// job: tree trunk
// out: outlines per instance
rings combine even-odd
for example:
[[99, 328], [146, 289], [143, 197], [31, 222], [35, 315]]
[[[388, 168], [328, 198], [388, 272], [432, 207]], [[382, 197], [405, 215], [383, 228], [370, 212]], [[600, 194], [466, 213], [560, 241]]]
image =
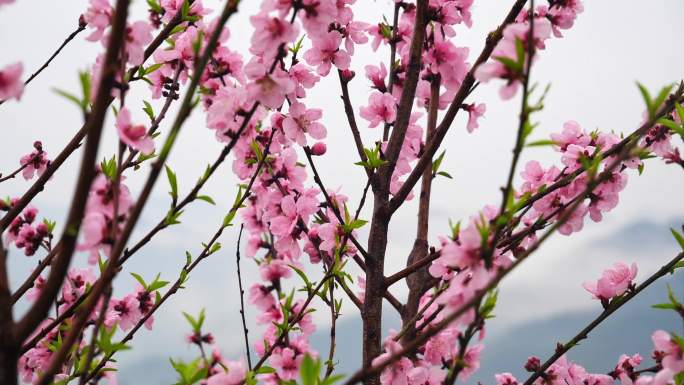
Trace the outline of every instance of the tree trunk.
[[[380, 355], [381, 351], [382, 325], [382, 304], [385, 287], [384, 282], [384, 260], [387, 243], [387, 237], [389, 222], [389, 216], [386, 211], [387, 201], [379, 194], [375, 194], [374, 203], [374, 211], [371, 224], [368, 245], [368, 253], [369, 257], [366, 261], [366, 285], [364, 303], [362, 312], [363, 328], [363, 367], [367, 369], [371, 366], [373, 359]], [[378, 385], [380, 376], [376, 375], [364, 380], [364, 385]]]

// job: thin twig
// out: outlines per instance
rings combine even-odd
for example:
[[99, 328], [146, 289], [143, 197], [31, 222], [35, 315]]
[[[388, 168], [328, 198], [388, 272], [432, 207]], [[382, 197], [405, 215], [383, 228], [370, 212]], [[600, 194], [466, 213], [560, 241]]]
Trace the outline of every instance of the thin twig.
[[249, 345], [248, 330], [246, 322], [245, 314], [244, 299], [244, 292], [242, 284], [242, 280], [240, 266], [240, 243], [244, 226], [244, 224], [241, 224], [237, 242], [236, 253], [236, 264], [237, 268], [238, 282], [240, 294], [240, 310], [239, 312], [241, 316], [243, 326], [245, 346], [248, 365], [250, 371], [252, 370], [252, 366], [250, 349]]
[[[87, 25], [83, 19], [79, 17], [79, 24], [76, 30], [73, 31], [62, 43], [57, 49], [38, 70], [37, 70], [24, 82], [24, 86], [26, 86], [45, 69], [46, 69], [55, 58], [69, 42], [71, 42], [81, 31], [85, 30]], [[0, 100], [0, 105], [1, 105], [7, 100]]]
[[559, 358], [575, 346], [581, 341], [587, 338], [589, 333], [593, 330], [612, 314], [637, 295], [657, 280], [669, 273], [673, 273], [673, 269], [676, 264], [684, 258], [684, 252], [680, 253], [668, 263], [662, 267], [645, 281], [634, 289], [629, 291], [623, 296], [615, 298], [601, 314], [593, 320], [584, 328], [565, 344], [558, 345], [553, 355], [536, 371], [525, 381], [523, 385], [530, 385]]
[[[81, 144], [87, 133], [87, 124], [84, 124], [81, 128], [54, 159], [52, 159], [49, 165], [43, 173], [11, 208], [9, 212], [0, 219], [0, 234], [4, 232], [11, 223], [33, 199], [39, 193], [43, 191], [44, 187], [53, 175], [74, 152]], [[144, 52], [144, 60], [147, 60], [168, 37], [175, 27], [179, 25], [182, 21], [182, 15], [180, 10], [148, 46]], [[128, 71], [127, 76], [132, 77], [138, 70], [139, 66], [135, 66]], [[115, 99], [108, 94], [107, 106]]]

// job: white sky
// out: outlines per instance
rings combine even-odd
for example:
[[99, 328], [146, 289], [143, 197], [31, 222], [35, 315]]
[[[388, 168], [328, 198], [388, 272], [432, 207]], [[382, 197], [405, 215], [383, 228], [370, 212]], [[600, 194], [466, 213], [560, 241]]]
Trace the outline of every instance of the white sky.
[[[532, 138], [541, 139], [560, 129], [566, 120], [577, 120], [584, 128], [631, 132], [640, 121], [643, 103], [633, 82], [638, 80], [653, 89], [682, 78], [684, 58], [678, 26], [684, 7], [682, 0], [656, 0], [647, 2], [632, 0], [587, 0], [574, 28], [562, 39], [553, 39], [534, 66], [533, 79], [542, 84], [553, 83], [544, 111], [534, 117], [542, 123]], [[569, 238], [558, 236], [505, 283], [497, 322], [507, 325], [567, 310], [594, 306], [580, 284], [599, 275], [601, 270], [616, 261], [639, 259], [643, 271], [653, 270], [669, 257], [672, 247], [649, 249], [650, 255], [613, 254], [587, 244], [630, 223], [645, 220], [663, 224], [662, 231], [667, 232], [666, 222], [684, 218], [682, 169], [650, 161], [643, 176], [632, 174], [619, 206], [600, 223], [586, 222], [586, 230]], [[443, 146], [448, 151], [443, 165], [455, 180], [438, 179], [433, 187], [431, 240], [448, 232], [448, 219], [465, 219], [486, 204], [500, 202], [499, 188], [505, 181], [517, 124], [518, 98], [504, 104], [497, 96], [499, 84], [480, 85], [470, 101], [487, 102], [487, 114], [475, 134], [466, 133], [464, 115], [457, 118]], [[52, 158], [82, 124], [77, 108], [51, 91], [52, 86], [74, 92], [78, 87], [76, 70], [90, 67], [101, 46], [85, 41], [85, 33], [77, 37], [44, 73], [29, 85], [20, 103], [10, 102], [0, 106], [0, 170], [7, 172], [16, 168], [20, 156], [30, 151], [33, 140], [41, 139]], [[122, 353], [123, 362], [152, 354], [167, 354], [184, 346], [180, 332], [186, 330], [180, 311], [196, 312], [203, 307], [208, 309], [209, 325], [226, 351], [239, 352], [243, 343], [235, 336], [239, 323], [234, 254], [237, 229], [230, 229], [221, 239], [225, 249], [202, 264], [190, 280], [189, 289], [179, 293], [157, 317], [157, 328], [152, 332], [143, 331], [136, 351]], [[14, 5], [0, 8], [0, 66], [23, 60], [26, 77], [38, 67], [76, 26], [78, 17], [87, 7], [87, 0], [55, 1], [18, 0]], [[180, 225], [167, 230], [133, 258], [126, 271], [137, 271], [148, 277], [161, 271], [164, 277], [172, 279], [184, 261], [185, 249], [197, 254], [201, 243], [211, 237], [233, 199], [237, 182], [226, 163], [203, 190], [220, 203], [216, 208], [199, 201], [188, 207]], [[357, 159], [340, 100], [336, 77], [329, 77], [308, 95], [307, 106], [324, 108], [324, 122], [328, 129], [328, 153], [316, 163], [328, 188], [341, 187], [355, 207], [366, 179], [360, 167], [352, 165]], [[183, 130], [169, 161], [178, 175], [181, 191], [188, 191], [207, 163], [216, 157], [221, 147], [205, 127], [202, 114], [195, 113]], [[66, 216], [80, 155], [73, 155], [34, 202], [42, 214], [61, 223]], [[509, 8], [511, 0], [477, 0], [473, 10], [474, 27], [470, 30], [458, 28], [458, 45], [471, 47], [471, 62], [481, 49], [486, 32], [494, 28]], [[388, 274], [401, 268], [413, 242], [415, 207], [411, 202], [392, 221], [388, 254]], [[368, 84], [363, 78], [363, 65], [388, 59], [388, 52], [375, 53], [360, 47], [351, 64], [358, 77], [351, 83], [351, 101], [356, 108], [367, 102]], [[242, 1], [240, 14], [229, 21], [231, 48], [245, 54], [252, 28], [245, 17], [257, 8], [256, 1]], [[142, 234], [158, 221], [169, 206], [166, 181], [161, 177], [136, 232]], [[391, 0], [357, 1], [356, 19], [376, 23], [383, 13], [390, 17]], [[10, 257], [15, 286], [34, 262], [14, 251]], [[534, 157], [547, 165], [560, 160], [555, 152], [547, 148], [525, 151], [521, 164]], [[99, 156], [111, 156], [116, 147], [116, 134], [110, 116]], [[18, 196], [31, 184], [19, 179], [0, 184], [0, 196]], [[150, 100], [147, 88], [138, 83], [128, 101]], [[127, 179], [135, 196], [146, 173], [145, 168]], [[247, 285], [258, 277], [251, 261], [243, 260]], [[121, 274], [118, 294], [133, 286], [131, 276]], [[363, 128], [364, 143], [373, 143], [380, 130]], [[145, 18], [145, 2], [137, 0], [132, 15]], [[141, 101], [128, 106], [142, 122]], [[218, 9], [218, 0], [204, 0], [207, 6]], [[85, 264], [85, 256], [79, 256], [76, 263]], [[399, 297], [405, 288], [394, 288]]]

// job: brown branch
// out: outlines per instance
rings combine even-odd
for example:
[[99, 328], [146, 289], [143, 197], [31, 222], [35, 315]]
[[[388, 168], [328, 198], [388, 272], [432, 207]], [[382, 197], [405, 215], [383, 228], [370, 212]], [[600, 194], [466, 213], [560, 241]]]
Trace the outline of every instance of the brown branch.
[[672, 273], [676, 264], [684, 258], [684, 252], [682, 252], [661, 268], [640, 285], [633, 290], [629, 290], [625, 295], [616, 298], [610, 302], [607, 308], [576, 335], [565, 344], [558, 345], [553, 355], [536, 371], [525, 381], [523, 385], [530, 385], [539, 377], [559, 358], [575, 346], [581, 341], [588, 338], [589, 333], [601, 324], [606, 319], [625, 304], [657, 280], [669, 273]]
[[91, 183], [95, 175], [94, 165], [108, 105], [111, 98], [110, 93], [114, 84], [114, 80], [119, 54], [123, 46], [129, 0], [119, 0], [116, 5], [110, 37], [102, 68], [102, 72], [93, 110], [84, 126], [84, 133], [88, 133], [81, 167], [64, 232], [61, 239], [62, 249], [52, 265], [49, 275], [39, 297], [16, 326], [14, 330], [16, 341], [23, 341], [38, 325], [47, 315], [50, 307], [56, 296], [63, 282], [73, 255]]
[[25, 280], [22, 284], [12, 295], [12, 303], [14, 304], [30, 289], [34, 286], [35, 281], [41, 274], [51, 263], [55, 256], [60, 253], [62, 243], [60, 242], [53, 248]]
[[[392, 28], [392, 35], [389, 43], [390, 45], [390, 56], [388, 85], [388, 93], [392, 94], [395, 81], [396, 73], [395, 60], [396, 62], [396, 45], [399, 40], [397, 35], [398, 29], [399, 12], [401, 8], [401, 3], [395, 3]], [[383, 141], [387, 141], [389, 137], [390, 124], [385, 123], [383, 129]]]
[[[39, 193], [43, 190], [46, 184], [53, 175], [81, 144], [87, 133], [87, 121], [62, 150], [56, 158], [52, 160], [44, 172], [22, 196], [18, 202], [11, 209], [11, 210], [0, 219], [0, 234], [4, 232], [11, 223], [33, 199]], [[160, 32], [145, 50], [144, 55], [144, 60], [147, 60], [153, 53], [169, 36], [173, 29], [181, 23], [182, 19], [180, 10], [174, 17]], [[128, 76], [131, 77], [137, 72], [139, 66], [135, 66], [128, 71]], [[107, 106], [115, 99], [108, 94]]]
[[440, 253], [437, 251], [435, 251], [430, 253], [422, 259], [417, 260], [405, 268], [394, 274], [390, 276], [385, 279], [385, 285], [388, 287], [398, 282], [414, 273], [432, 262], [440, 257]]
[[[529, 23], [529, 27], [527, 36], [526, 59], [526, 67], [524, 70], [522, 89], [522, 98], [515, 144], [513, 150], [513, 157], [510, 166], [506, 184], [502, 191], [502, 198], [498, 214], [504, 213], [511, 194], [513, 190], [513, 181], [518, 162], [524, 146], [524, 130], [529, 121], [530, 113], [528, 105], [529, 89], [529, 83], [533, 57], [535, 53], [534, 30], [534, 0], [530, 0]], [[494, 223], [494, 235], [491, 242], [487, 247], [483, 254], [487, 267], [491, 267], [492, 262], [491, 259], [496, 249], [496, 245], [501, 234], [502, 227], [497, 220]]]
[[416, 9], [415, 22], [409, 54], [409, 59], [403, 84], [401, 98], [398, 105], [396, 117], [391, 135], [389, 139], [385, 153], [387, 163], [379, 168], [381, 186], [382, 191], [388, 191], [390, 179], [395, 168], [408, 126], [413, 105], [421, 68], [422, 53], [427, 21], [427, 0], [418, 0]]
[[[418, 218], [416, 232], [416, 238], [406, 263], [410, 267], [417, 261], [424, 261], [428, 255], [428, 237], [431, 191], [433, 176], [432, 167], [427, 167], [424, 171], [422, 178], [421, 190], [419, 198]], [[418, 311], [422, 295], [438, 281], [431, 277], [427, 270], [427, 264], [413, 270], [411, 274], [405, 276], [409, 291], [406, 304], [402, 313], [403, 328], [407, 330], [403, 339], [408, 341], [415, 337], [415, 324], [411, 321]], [[434, 135], [436, 125], [439, 102], [440, 79], [438, 74], [430, 82], [430, 98], [428, 108], [428, 120], [426, 136], [426, 142]]]
[[0, 382], [9, 385], [17, 385], [17, 361], [19, 357], [16, 341], [12, 332], [14, 327], [11, 298], [6, 260], [8, 255], [4, 246], [0, 241]]
[[[342, 71], [338, 70], [338, 75], [342, 92], [341, 98], [343, 102], [344, 107], [349, 126], [351, 130], [359, 157], [363, 162], [367, 162], [367, 157], [364, 151], [364, 147], [356, 121], [353, 107], [350, 99], [348, 87], [349, 80], [343, 78]], [[365, 166], [364, 169], [369, 178], [372, 176], [372, 170]]]
[[[105, 292], [98, 317], [98, 318], [92, 331], [90, 343], [87, 347], [86, 360], [83, 366], [87, 371], [90, 367], [94, 359], [98, 334], [104, 323], [112, 292], [111, 284]], [[86, 371], [80, 376], [79, 385], [85, 385], [87, 380]]]
[[[583, 200], [579, 198], [539, 239], [526, 250], [517, 256], [516, 260], [507, 268], [500, 270], [485, 287], [475, 292], [472, 298], [454, 311], [446, 316], [443, 320], [427, 329], [412, 341], [386, 359], [380, 364], [376, 366], [366, 367], [354, 374], [345, 384], [349, 385], [373, 376], [377, 376], [383, 369], [403, 356], [409, 354], [422, 345], [479, 302], [485, 294], [496, 287], [502, 279], [522, 263], [548, 239], [557, 229], [565, 223]], [[639, 138], [653, 126], [662, 114], [670, 113], [674, 108], [674, 104], [680, 101], [684, 92], [684, 83], [681, 83], [677, 91], [671, 95], [665, 105], [652, 117], [637, 130], [640, 135], [630, 136], [631, 140], [623, 146], [613, 162], [597, 177], [589, 181], [586, 188], [579, 195], [585, 198], [601, 183], [609, 178], [614, 170], [626, 159], [630, 157], [631, 152], [638, 142]]]
[[[346, 224], [337, 206], [336, 202], [333, 202], [326, 189], [312, 159], [311, 149], [308, 146], [303, 149], [311, 167], [313, 173], [314, 181], [319, 187], [328, 205], [332, 210], [340, 224], [341, 225]], [[364, 258], [368, 260], [369, 256], [365, 249], [351, 233], [350, 231], [344, 235], [349, 238]]]
[[[173, 295], [182, 288], [188, 276], [200, 262], [212, 254], [210, 251], [227, 226], [221, 225], [210, 241], [206, 244], [198, 257], [192, 263], [184, 265], [180, 277], [176, 280], [172, 286], [161, 298], [136, 324], [126, 335], [119, 343], [124, 344], [133, 339], [134, 335], [157, 310]], [[113, 350], [105, 355], [91, 372], [87, 373], [86, 379], [86, 383], [94, 378], [105, 366], [117, 351]]]
[[[204, 247], [199, 256], [191, 263], [184, 266], [180, 277], [161, 299], [150, 310], [122, 340], [121, 343], [125, 343], [132, 339], [134, 335], [140, 328], [168, 298], [177, 292], [185, 281], [184, 276], [187, 277], [201, 261], [213, 253], [212, 248], [225, 229], [230, 225], [223, 222], [219, 228], [211, 239]], [[257, 166], [245, 189], [245, 192], [239, 200], [235, 202], [229, 211], [230, 215], [238, 211], [251, 194], [251, 190], [256, 179], [261, 172], [268, 156], [274, 135], [275, 131], [271, 133], [269, 141], [264, 150], [264, 154]], [[87, 381], [93, 378], [104, 366], [116, 351], [113, 351], [101, 360], [93, 371], [87, 376]], [[242, 292], [241, 279], [239, 279], [242, 303]], [[250, 357], [248, 343], [246, 340], [248, 357]], [[239, 269], [239, 246], [238, 248], [238, 271]], [[245, 326], [245, 337], [247, 332]], [[244, 321], [244, 312], [243, 314], [243, 323]], [[240, 237], [242, 232], [241, 226]], [[243, 310], [245, 305], [242, 305]]]
[[[483, 327], [484, 320], [479, 312], [473, 321], [469, 324], [464, 332], [458, 337], [459, 347], [458, 354], [454, 357], [449, 365], [450, 369], [442, 385], [453, 385], [461, 372], [466, 366], [464, 359], [468, 346], [471, 340], [482, 326]], [[480, 304], [479, 303], [474, 307], [479, 308]]]
[[69, 318], [74, 315], [76, 310], [85, 300], [90, 293], [90, 289], [82, 295], [69, 307], [60, 312], [47, 326], [41, 327], [39, 331], [33, 335], [32, 335], [30, 340], [21, 346], [20, 353], [24, 354], [29, 350], [33, 348], [49, 333]]
[[277, 347], [285, 341], [285, 337], [292, 328], [308, 313], [307, 309], [312, 300], [317, 296], [317, 294], [328, 280], [334, 276], [330, 272], [322, 278], [320, 283], [311, 291], [302, 306], [300, 310], [295, 317], [291, 319], [285, 330], [278, 337], [274, 342], [265, 352], [264, 354], [255, 365], [253, 369], [255, 372], [263, 366], [266, 361], [271, 355], [275, 349]]
[[475, 80], [474, 73], [477, 68], [488, 60], [496, 46], [503, 36], [503, 31], [508, 24], [514, 22], [527, 0], [516, 0], [511, 9], [502, 23], [498, 28], [487, 36], [485, 46], [470, 70], [466, 75], [460, 87], [443, 118], [437, 128], [435, 136], [426, 145], [418, 162], [399, 190], [389, 202], [390, 212], [394, 212], [399, 208], [420, 178], [424, 169], [428, 167], [447, 133], [458, 111], [465, 100], [472, 90], [475, 84]]
[[[178, 95], [175, 89], [171, 88], [159, 113], [153, 120], [149, 129], [148, 130], [146, 135], [151, 136], [155, 133], [163, 119], [164, 119], [173, 101], [176, 100]], [[117, 169], [123, 170], [122, 171], [130, 167], [138, 165], [139, 164], [132, 159], [140, 152], [130, 147], [130, 152], [126, 160], [124, 161], [122, 166]], [[181, 73], [184, 68], [183, 64], [179, 62], [172, 81], [173, 86], [177, 85]]]
[[[57, 49], [38, 70], [37, 70], [24, 82], [24, 86], [26, 86], [45, 69], [46, 69], [55, 58], [69, 42], [71, 42], [81, 31], [85, 30], [87, 25], [83, 19], [79, 17], [78, 24], [79, 22], [77, 29], [72, 32], [62, 43]], [[0, 105], [1, 105], [7, 100], [0, 100]]]
[[[229, 17], [237, 11], [237, 0], [231, 0], [226, 3], [213, 32], [199, 60], [195, 65], [193, 76], [175, 120], [158, 158], [153, 164], [151, 171], [140, 195], [119, 237], [113, 246], [107, 267], [93, 287], [92, 292], [84, 306], [78, 309], [75, 319], [61, 347], [54, 355], [47, 369], [39, 381], [39, 385], [46, 385], [51, 381], [58, 369], [65, 360], [70, 349], [80, 334], [88, 317], [96, 305], [105, 287], [109, 285], [118, 272], [118, 260], [128, 240], [157, 179], [181, 128], [191, 111], [193, 103], [194, 93], [199, 84], [201, 76], [218, 43], [219, 38]], [[122, 2], [127, 4], [127, 0], [120, 0], [117, 6]]]
[[[312, 157], [310, 148], [305, 147], [305, 154], [308, 160], [314, 174], [314, 180], [321, 190], [322, 191], [328, 205], [333, 211], [340, 224], [344, 224], [345, 223], [338, 208], [329, 195], [316, 168]], [[341, 248], [344, 249], [347, 239], [351, 240], [358, 250], [364, 257], [367, 261], [370, 255], [365, 251], [363, 247], [350, 232], [345, 233]], [[384, 290], [383, 297], [400, 313], [402, 312], [403, 306], [399, 300], [386, 290]], [[361, 259], [353, 258], [358, 265], [365, 270], [367, 265]], [[357, 210], [358, 213], [361, 210]]]
[[249, 370], [252, 370], [252, 364], [249, 344], [248, 331], [245, 315], [244, 298], [244, 292], [242, 284], [242, 280], [240, 268], [240, 243], [244, 227], [243, 223], [240, 227], [237, 243], [236, 252], [236, 261], [238, 281], [240, 296], [240, 308], [239, 312], [241, 316], [244, 334], [245, 346]]
[[334, 371], [334, 357], [336, 345], [336, 324], [339, 314], [336, 309], [336, 306], [334, 294], [334, 284], [329, 286], [329, 303], [331, 318], [331, 323], [329, 337], [330, 335], [330, 341], [328, 354], [328, 358], [326, 362], [326, 370], [324, 378], [328, 378]]

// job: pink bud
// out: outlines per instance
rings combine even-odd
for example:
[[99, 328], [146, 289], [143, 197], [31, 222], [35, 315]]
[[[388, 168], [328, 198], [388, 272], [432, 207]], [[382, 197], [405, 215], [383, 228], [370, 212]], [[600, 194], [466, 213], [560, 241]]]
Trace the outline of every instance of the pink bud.
[[524, 367], [528, 372], [536, 372], [540, 367], [541, 364], [540, 359], [534, 356], [530, 356], [532, 357], [529, 357]]
[[316, 156], [320, 156], [326, 153], [327, 149], [326, 144], [322, 142], [316, 142], [318, 143], [314, 144], [311, 150], [312, 155]]
[[355, 76], [355, 72], [351, 70], [347, 69], [341, 71], [343, 80], [346, 82], [347, 82], [351, 81], [354, 77]]

